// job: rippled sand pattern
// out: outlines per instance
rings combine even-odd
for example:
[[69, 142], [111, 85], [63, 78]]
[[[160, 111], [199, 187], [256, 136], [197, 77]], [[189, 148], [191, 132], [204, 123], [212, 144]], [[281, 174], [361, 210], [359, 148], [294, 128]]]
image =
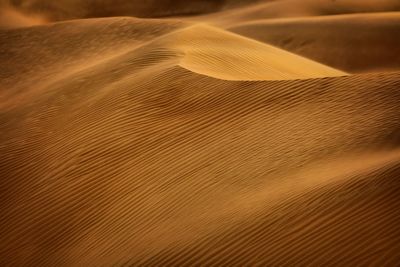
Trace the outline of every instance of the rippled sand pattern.
[[0, 266], [397, 266], [400, 261], [400, 63], [399, 57], [400, 7], [397, 1], [303, 1], [296, 0], [258, 1], [101, 1], [97, 0], [71, 1], [22, 0], [0, 2], [2, 12], [14, 12], [15, 21], [0, 24]]

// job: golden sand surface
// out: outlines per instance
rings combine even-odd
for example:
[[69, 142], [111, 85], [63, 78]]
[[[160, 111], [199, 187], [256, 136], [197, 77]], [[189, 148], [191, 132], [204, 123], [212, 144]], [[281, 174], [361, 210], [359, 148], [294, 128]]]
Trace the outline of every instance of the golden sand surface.
[[0, 266], [398, 266], [400, 260], [400, 2], [396, 0], [168, 0], [0, 0]]

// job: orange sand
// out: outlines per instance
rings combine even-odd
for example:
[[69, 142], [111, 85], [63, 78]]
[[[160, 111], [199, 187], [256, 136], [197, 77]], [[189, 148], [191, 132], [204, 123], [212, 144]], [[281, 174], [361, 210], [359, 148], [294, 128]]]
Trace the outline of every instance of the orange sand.
[[81, 1], [9, 0], [0, 3], [0, 266], [396, 266], [400, 261], [400, 59], [400, 3], [395, 0], [374, 1], [310, 0], [171, 1], [85, 0]]

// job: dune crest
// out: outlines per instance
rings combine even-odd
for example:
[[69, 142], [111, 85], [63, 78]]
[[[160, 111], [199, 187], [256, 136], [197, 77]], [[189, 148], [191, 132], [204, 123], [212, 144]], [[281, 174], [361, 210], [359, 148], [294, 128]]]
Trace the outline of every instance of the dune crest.
[[217, 78], [228, 80], [280, 80], [301, 79], [325, 77], [344, 76], [348, 74], [321, 64], [266, 44], [260, 43], [250, 39], [206, 25], [195, 25], [170, 34], [158, 42], [182, 52], [183, 56], [179, 64], [181, 66], [195, 72]]

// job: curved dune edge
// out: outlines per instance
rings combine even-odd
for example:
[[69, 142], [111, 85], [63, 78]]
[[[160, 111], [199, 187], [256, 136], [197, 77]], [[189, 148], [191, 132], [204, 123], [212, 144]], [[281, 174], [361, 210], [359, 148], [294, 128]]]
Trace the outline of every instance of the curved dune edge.
[[167, 35], [157, 41], [157, 45], [163, 44], [166, 49], [170, 49], [175, 50], [182, 54], [179, 65], [191, 71], [215, 78], [227, 80], [286, 80], [316, 78], [327, 77], [344, 76], [348, 74], [343, 72], [291, 53], [275, 47], [262, 43], [222, 30], [203, 24], [198, 25], [194, 25]]

